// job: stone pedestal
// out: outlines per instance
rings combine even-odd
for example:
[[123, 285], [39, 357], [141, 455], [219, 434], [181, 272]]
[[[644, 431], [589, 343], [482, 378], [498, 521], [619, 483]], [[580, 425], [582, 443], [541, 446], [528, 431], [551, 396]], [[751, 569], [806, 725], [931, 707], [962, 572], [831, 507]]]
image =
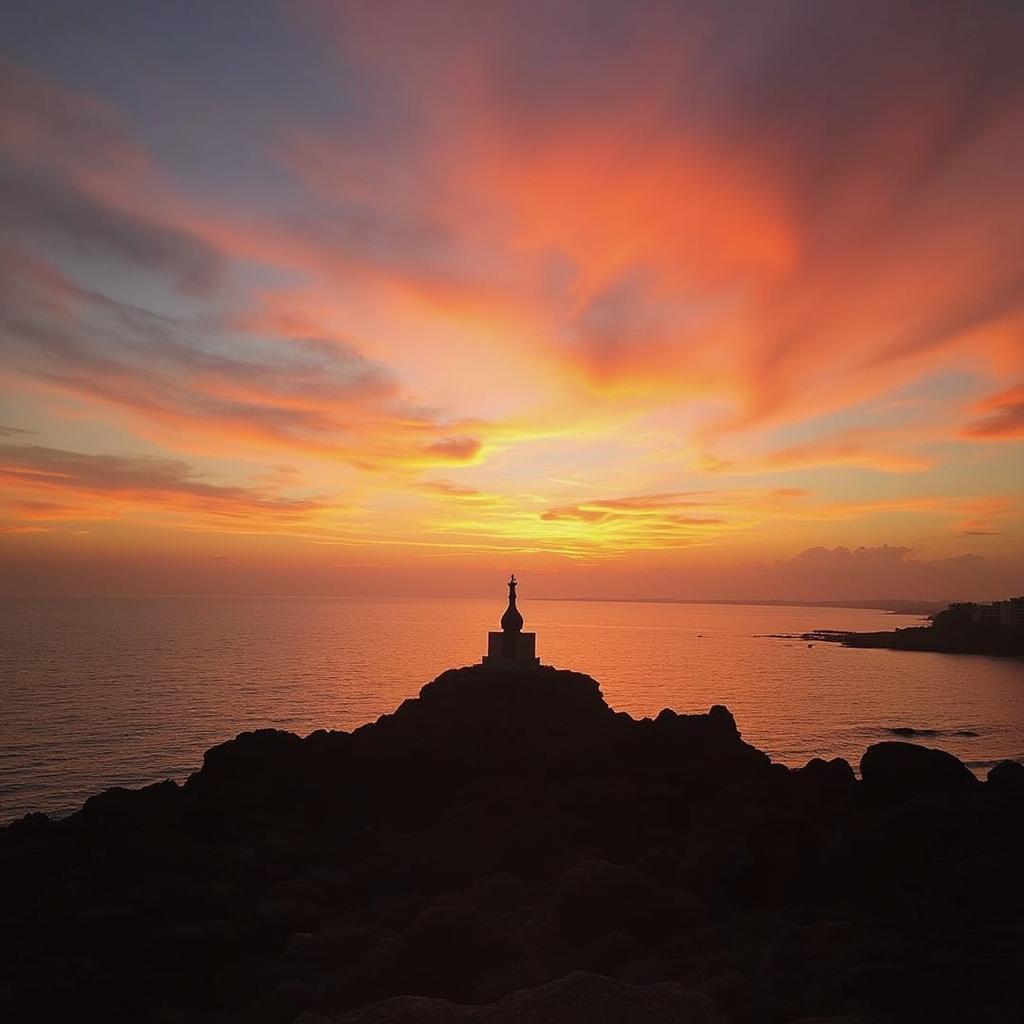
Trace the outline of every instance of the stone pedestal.
[[536, 655], [536, 634], [517, 631], [490, 631], [488, 635], [488, 650], [481, 663], [489, 667], [497, 667], [520, 668], [540, 665], [539, 659]]

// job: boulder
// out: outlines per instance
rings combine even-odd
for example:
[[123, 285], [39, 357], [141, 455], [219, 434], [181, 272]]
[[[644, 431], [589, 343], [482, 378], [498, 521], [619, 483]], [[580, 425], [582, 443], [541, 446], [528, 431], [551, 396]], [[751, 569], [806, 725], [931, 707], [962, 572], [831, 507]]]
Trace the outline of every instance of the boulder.
[[802, 768], [790, 773], [803, 787], [818, 793], [834, 793], [852, 790], [856, 784], [856, 777], [850, 764], [844, 758], [835, 758], [828, 761], [815, 757]]
[[997, 788], [1024, 788], [1024, 764], [1011, 760], [1003, 760], [990, 769], [987, 775], [988, 783]]
[[952, 793], [969, 791], [977, 784], [977, 780], [965, 765], [953, 755], [945, 751], [913, 744], [895, 741], [888, 741], [871, 745], [861, 759], [860, 769], [863, 782], [872, 792], [901, 797], [925, 793]]
[[303, 743], [300, 737], [292, 733], [274, 729], [262, 729], [242, 733], [233, 739], [217, 745], [206, 751], [203, 761], [202, 776], [207, 783], [225, 782], [230, 779], [235, 780], [250, 781], [255, 777], [279, 773], [298, 759]]

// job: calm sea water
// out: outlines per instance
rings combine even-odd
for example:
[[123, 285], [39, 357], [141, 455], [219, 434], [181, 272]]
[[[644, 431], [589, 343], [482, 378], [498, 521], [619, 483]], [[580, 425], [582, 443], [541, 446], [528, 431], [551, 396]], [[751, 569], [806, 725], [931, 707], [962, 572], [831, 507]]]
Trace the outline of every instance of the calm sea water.
[[[318, 728], [351, 729], [391, 710], [446, 668], [477, 662], [503, 608], [503, 601], [467, 599], [57, 599], [0, 601], [0, 821], [32, 811], [65, 812], [110, 785], [138, 786], [169, 777], [181, 779], [199, 766], [205, 749], [246, 729], [275, 726], [304, 734]], [[594, 675], [611, 706], [640, 717], [667, 707], [690, 713], [723, 702], [733, 711], [744, 737], [785, 764], [800, 765], [813, 756], [845, 756], [855, 764], [866, 746], [905, 726], [936, 731], [922, 741], [950, 750], [980, 773], [1001, 758], [1024, 759], [1024, 662], [988, 658], [850, 649], [774, 636], [818, 629], [876, 630], [916, 623], [916, 619], [856, 609], [536, 601], [520, 602], [544, 662]]]

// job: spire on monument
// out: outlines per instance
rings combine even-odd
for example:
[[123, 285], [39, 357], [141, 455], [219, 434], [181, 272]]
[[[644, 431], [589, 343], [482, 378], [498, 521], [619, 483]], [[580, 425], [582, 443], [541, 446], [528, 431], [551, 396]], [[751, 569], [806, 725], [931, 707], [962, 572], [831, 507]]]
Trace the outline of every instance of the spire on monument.
[[517, 581], [513, 573], [508, 582], [509, 593], [507, 609], [501, 617], [500, 624], [504, 632], [521, 632], [524, 620], [516, 605], [516, 591]]
[[517, 580], [513, 573], [508, 580], [508, 605], [500, 620], [501, 632], [491, 631], [488, 635], [488, 654], [482, 659], [485, 665], [497, 668], [525, 668], [539, 666], [539, 660], [535, 653], [536, 633], [523, 633], [523, 617], [517, 607], [516, 596]]

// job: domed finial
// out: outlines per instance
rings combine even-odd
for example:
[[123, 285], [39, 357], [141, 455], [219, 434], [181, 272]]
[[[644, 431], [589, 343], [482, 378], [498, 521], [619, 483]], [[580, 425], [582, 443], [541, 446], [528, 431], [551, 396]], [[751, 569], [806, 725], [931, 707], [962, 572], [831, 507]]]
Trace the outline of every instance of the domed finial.
[[536, 634], [531, 632], [523, 632], [523, 618], [516, 606], [516, 593], [517, 581], [515, 575], [511, 574], [508, 580], [508, 606], [500, 620], [501, 631], [489, 631], [487, 653], [482, 663], [492, 669], [512, 669], [521, 670], [539, 667], [540, 662], [536, 654]]
[[503, 631], [519, 633], [522, 629], [524, 619], [516, 606], [516, 591], [517, 581], [513, 573], [509, 579], [508, 585], [509, 591], [508, 606], [500, 621]]

